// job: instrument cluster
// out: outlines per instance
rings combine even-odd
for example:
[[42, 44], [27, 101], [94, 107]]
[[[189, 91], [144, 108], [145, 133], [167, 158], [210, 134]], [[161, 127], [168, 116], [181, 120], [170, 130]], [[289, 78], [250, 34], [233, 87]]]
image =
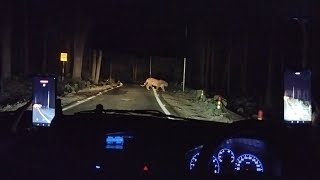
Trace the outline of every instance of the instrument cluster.
[[[264, 173], [268, 169], [267, 164], [268, 154], [266, 151], [266, 145], [263, 141], [255, 139], [245, 138], [231, 138], [223, 141], [217, 148], [210, 152], [210, 157], [208, 160], [208, 170], [209, 174], [223, 174], [246, 173]], [[191, 172], [197, 165], [198, 159], [202, 152], [203, 146], [200, 146], [191, 150], [187, 154], [189, 169]]]

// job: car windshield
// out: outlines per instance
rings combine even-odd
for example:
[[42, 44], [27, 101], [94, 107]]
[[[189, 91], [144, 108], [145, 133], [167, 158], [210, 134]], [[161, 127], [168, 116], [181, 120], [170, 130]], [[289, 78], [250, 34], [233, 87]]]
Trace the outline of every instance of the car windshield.
[[[316, 79], [319, 74], [319, 22], [317, 18], [318, 11], [312, 3], [298, 1], [287, 3], [275, 1], [199, 1], [134, 1], [125, 0], [115, 1], [100, 1], [96, 0], [84, 1], [45, 1], [29, 0], [17, 1], [3, 0], [0, 6], [0, 57], [1, 61], [0, 108], [1, 112], [14, 111], [32, 99], [34, 108], [38, 109], [41, 116], [49, 116], [54, 112], [55, 102], [48, 100], [56, 96], [60, 99], [64, 114], [72, 114], [95, 109], [98, 104], [109, 110], [156, 110], [168, 115], [201, 120], [230, 123], [250, 118], [259, 119], [270, 119], [277, 118], [296, 121], [311, 121], [311, 78]], [[55, 75], [56, 92], [51, 91], [41, 97], [33, 95], [33, 88], [49, 87], [46, 80], [40, 78], [41, 86], [33, 86], [32, 76], [39, 75]], [[315, 93], [318, 87], [315, 83], [312, 87]]]

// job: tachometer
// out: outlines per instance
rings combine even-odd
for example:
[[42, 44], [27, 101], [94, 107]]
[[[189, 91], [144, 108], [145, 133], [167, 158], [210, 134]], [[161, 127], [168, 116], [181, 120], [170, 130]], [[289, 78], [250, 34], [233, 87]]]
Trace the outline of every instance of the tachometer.
[[198, 153], [194, 154], [191, 159], [189, 165], [189, 170], [192, 170], [196, 165], [197, 159], [198, 161], [198, 156], [200, 155], [199, 151]]
[[229, 149], [228, 148], [225, 148], [221, 149], [218, 153], [218, 158], [219, 162], [227, 163], [231, 162], [229, 163], [233, 163], [235, 159], [234, 153]]
[[213, 155], [209, 163], [209, 172], [211, 172], [215, 174], [219, 174], [220, 170], [220, 167], [218, 159], [214, 156]]
[[240, 156], [239, 156], [236, 161], [235, 166], [235, 170], [239, 171], [248, 172], [263, 172], [263, 166], [260, 160], [255, 156], [251, 154], [244, 154]]

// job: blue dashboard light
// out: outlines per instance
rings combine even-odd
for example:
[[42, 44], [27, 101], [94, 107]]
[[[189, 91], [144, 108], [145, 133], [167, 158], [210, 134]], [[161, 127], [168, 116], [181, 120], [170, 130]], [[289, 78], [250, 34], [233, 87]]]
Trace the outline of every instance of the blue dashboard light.
[[254, 171], [263, 173], [264, 171], [262, 163], [255, 155], [251, 154], [242, 154], [237, 158], [236, 167], [235, 165], [235, 170], [240, 171]]
[[126, 148], [127, 146], [132, 144], [135, 138], [134, 134], [129, 132], [111, 132], [113, 133], [109, 133], [105, 134], [104, 139], [104, 141], [105, 149], [110, 150], [122, 150]]
[[95, 167], [96, 169], [100, 169], [102, 167], [100, 165], [96, 165]]
[[203, 145], [199, 145], [201, 146], [198, 146], [187, 152], [186, 154], [188, 161], [189, 169], [190, 171], [194, 169], [193, 168], [196, 166], [198, 159], [198, 158], [203, 147]]
[[195, 167], [198, 160], [198, 158], [200, 154], [200, 152], [197, 152], [197, 153], [193, 155], [190, 161], [189, 166], [189, 170], [191, 170]]
[[107, 144], [110, 145], [123, 145], [124, 143], [124, 138], [121, 136], [107, 136], [106, 141]]
[[120, 150], [123, 150], [124, 149], [123, 145], [106, 145], [106, 149]]
[[124, 147], [124, 140], [123, 136], [107, 136], [106, 139], [106, 149], [122, 150]]
[[230, 162], [226, 162], [228, 163], [231, 162], [229, 163], [233, 163], [235, 159], [235, 156], [232, 150], [228, 148], [225, 148], [221, 149], [218, 153], [218, 158], [219, 162], [223, 163], [227, 163], [225, 162], [223, 161], [226, 160]]

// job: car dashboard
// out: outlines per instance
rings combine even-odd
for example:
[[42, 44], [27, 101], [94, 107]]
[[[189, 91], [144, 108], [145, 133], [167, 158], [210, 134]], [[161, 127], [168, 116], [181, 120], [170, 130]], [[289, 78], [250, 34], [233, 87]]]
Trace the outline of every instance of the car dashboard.
[[208, 154], [203, 157], [205, 163], [203, 169], [206, 169], [207, 173], [211, 175], [217, 175], [236, 174], [243, 173], [266, 174], [274, 176], [281, 176], [281, 161], [274, 155], [272, 150], [268, 150], [269, 148], [266, 142], [258, 139], [248, 138], [227, 138], [222, 141], [216, 148], [208, 149], [206, 153], [203, 144], [190, 150], [185, 154], [186, 160], [186, 167], [191, 173], [199, 168], [199, 161], [202, 154]]
[[125, 179], [145, 177], [166, 179], [171, 177], [185, 179], [209, 179], [230, 176], [237, 177], [244, 174], [272, 177], [278, 177], [306, 175], [312, 176], [318, 172], [312, 164], [318, 162], [319, 158], [316, 153], [317, 141], [312, 141], [311, 137], [318, 138], [310, 133], [311, 128], [290, 128], [268, 122], [246, 121], [230, 124], [196, 121], [195, 122], [166, 120], [162, 118], [134, 116], [110, 115], [81, 115], [77, 116], [64, 116], [59, 119], [49, 128], [41, 128], [21, 136], [16, 136], [8, 140], [8, 147], [2, 149], [0, 158], [8, 170], [6, 172], [15, 176], [23, 177], [27, 174], [34, 179], [41, 179], [49, 174], [57, 178], [75, 179], [79, 177], [89, 177], [86, 179], [99, 179], [114, 178]]

